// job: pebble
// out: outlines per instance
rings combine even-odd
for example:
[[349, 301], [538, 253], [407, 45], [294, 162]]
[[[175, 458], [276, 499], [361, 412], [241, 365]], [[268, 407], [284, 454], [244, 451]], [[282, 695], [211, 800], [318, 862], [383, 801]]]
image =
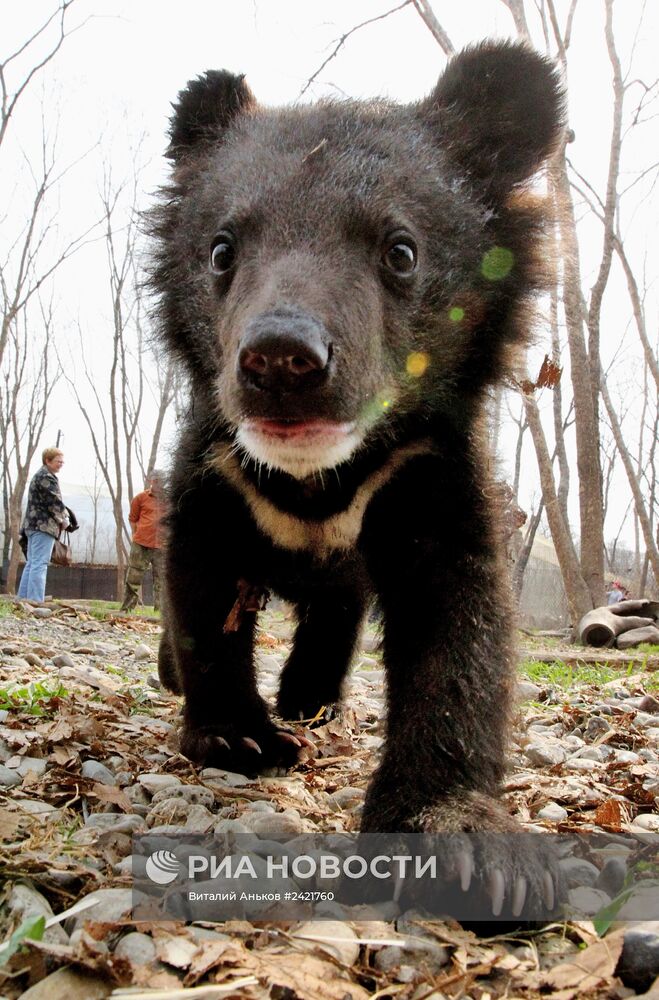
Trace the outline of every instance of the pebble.
[[565, 762], [564, 766], [566, 770], [580, 772], [588, 772], [596, 770], [601, 762], [589, 759], [572, 759]]
[[537, 818], [547, 820], [558, 823], [566, 821], [568, 817], [568, 811], [555, 802], [548, 802], [537, 814]]
[[11, 787], [22, 783], [22, 778], [16, 769], [10, 769], [1, 764], [0, 765], [0, 787]]
[[[297, 946], [309, 951], [321, 950], [332, 956], [344, 965], [350, 967], [357, 961], [360, 951], [360, 946], [354, 930], [345, 922], [321, 920], [323, 921], [309, 921], [302, 924], [293, 931], [291, 937], [296, 940]], [[332, 940], [322, 940], [328, 938]]]
[[592, 716], [588, 721], [585, 731], [587, 737], [592, 740], [605, 733], [611, 730], [611, 726], [605, 719], [600, 716]]
[[294, 810], [288, 810], [282, 813], [264, 814], [247, 812], [242, 814], [242, 821], [247, 828], [258, 836], [276, 840], [281, 839], [286, 841], [314, 828], [308, 820], [302, 820]]
[[115, 923], [131, 913], [133, 905], [148, 899], [143, 892], [129, 888], [103, 888], [95, 890], [83, 897], [85, 901], [94, 901], [95, 905], [70, 917], [66, 922], [67, 926], [71, 933], [75, 930], [84, 926], [87, 921], [106, 923]]
[[47, 768], [47, 761], [43, 758], [25, 757], [20, 758], [21, 762], [16, 769], [19, 774], [24, 777], [30, 772], [38, 776], [42, 776], [45, 772]]
[[623, 886], [627, 873], [627, 866], [625, 862], [619, 858], [612, 857], [607, 860], [596, 881], [595, 887], [604, 891], [612, 898], [620, 892]]
[[524, 751], [526, 758], [533, 764], [540, 766], [551, 766], [562, 763], [567, 759], [567, 752], [560, 745], [549, 743], [535, 743], [527, 746]]
[[256, 800], [248, 803], [245, 810], [247, 812], [274, 813], [276, 812], [276, 808], [272, 803], [265, 800]]
[[138, 644], [133, 651], [133, 655], [136, 661], [140, 662], [141, 661], [156, 660], [156, 654], [147, 644]]
[[134, 806], [148, 806], [151, 800], [148, 794], [142, 785], [138, 783], [125, 787], [125, 792], [128, 798]]
[[659, 935], [656, 923], [648, 923], [629, 928], [624, 935], [623, 950], [615, 973], [621, 978], [624, 985], [640, 993], [648, 991], [659, 974]]
[[405, 941], [405, 947], [394, 945], [385, 946], [375, 954], [375, 965], [382, 972], [389, 973], [410, 964], [410, 960], [415, 960], [429, 975], [436, 975], [449, 963], [451, 954], [449, 949], [433, 941], [414, 938]]
[[223, 818], [218, 821], [214, 828], [214, 836], [218, 839], [222, 839], [228, 835], [243, 835], [252, 833], [249, 827], [239, 820], [227, 818]]
[[17, 810], [33, 815], [44, 815], [51, 816], [55, 813], [59, 817], [61, 811], [51, 804], [37, 800], [21, 799], [16, 801]]
[[635, 764], [640, 762], [639, 754], [632, 751], [613, 748], [612, 751], [612, 755], [614, 760], [621, 763]]
[[106, 977], [70, 967], [64, 967], [49, 975], [31, 987], [21, 995], [22, 1000], [101, 1000], [111, 995], [113, 985]]
[[243, 787], [249, 785], [255, 784], [254, 780], [242, 775], [232, 772], [216, 768], [209, 767], [202, 770], [200, 774], [205, 783], [214, 787], [223, 785], [233, 787]]
[[175, 727], [170, 723], [163, 719], [154, 716], [140, 715], [135, 714], [130, 717], [131, 724], [148, 729], [154, 729], [159, 731], [159, 735], [163, 733], [167, 734], [175, 732]]
[[156, 957], [156, 948], [155, 944], [150, 936], [139, 932], [130, 932], [121, 938], [114, 950], [114, 955], [118, 957], [124, 958], [137, 965], [147, 965], [154, 961]]
[[617, 913], [616, 922], [622, 922], [622, 927], [626, 921], [649, 921], [655, 923], [655, 932], [659, 924], [659, 894], [655, 885], [646, 886], [639, 884]]
[[329, 799], [343, 809], [349, 808], [362, 803], [365, 797], [365, 790], [361, 788], [348, 785], [330, 794]]
[[214, 805], [215, 797], [212, 790], [201, 785], [191, 784], [180, 784], [159, 789], [153, 794], [152, 805], [167, 799], [173, 799], [180, 798], [191, 804], [198, 804], [210, 808]]
[[43, 661], [40, 656], [35, 653], [31, 652], [24, 653], [24, 658], [28, 665], [36, 667], [40, 669], [44, 669], [45, 665]]
[[114, 832], [133, 832], [138, 830], [145, 829], [145, 822], [143, 817], [138, 814], [132, 813], [127, 814], [121, 813], [99, 813], [90, 814], [84, 824], [87, 828], [104, 831], [110, 830]]
[[149, 827], [155, 827], [165, 825], [180, 825], [189, 831], [202, 834], [207, 832], [213, 825], [215, 817], [205, 806], [188, 802], [181, 797], [164, 799], [155, 804], [148, 812], [146, 821]]
[[600, 747], [594, 747], [590, 746], [578, 751], [571, 760], [585, 760], [594, 761], [600, 763], [604, 762], [606, 754], [604, 748]]
[[138, 776], [138, 782], [144, 789], [152, 795], [161, 790], [167, 788], [181, 784], [181, 779], [174, 775], [157, 773], [145, 773]]
[[282, 663], [277, 657], [272, 654], [261, 654], [256, 656], [256, 666], [259, 671], [278, 673], [281, 669]]
[[84, 761], [81, 767], [81, 775], [102, 784], [116, 786], [117, 784], [117, 779], [113, 773], [102, 763], [93, 759], [89, 759]]
[[146, 878], [146, 864], [147, 858], [140, 855], [129, 855], [113, 866], [113, 871], [117, 874], [131, 876], [137, 878]]
[[53, 614], [53, 609], [47, 608], [38, 607], [31, 610], [34, 617], [43, 619], [48, 618]]
[[[590, 916], [595, 915], [599, 910], [608, 905], [611, 901], [611, 897], [605, 892], [592, 886], [581, 886], [568, 891], [568, 905], [571, 910], [577, 912], [577, 920], [579, 914]], [[574, 918], [572, 914], [569, 915]]]
[[[50, 904], [46, 898], [31, 885], [28, 881], [16, 883], [11, 890], [7, 903], [9, 911], [16, 917], [19, 922], [29, 917], [44, 916], [47, 920], [54, 915]], [[56, 924], [44, 931], [44, 938], [51, 943], [58, 944], [68, 944], [68, 935], [60, 924]]]
[[599, 876], [599, 869], [593, 864], [585, 859], [577, 858], [565, 858], [558, 862], [565, 878], [568, 888], [587, 886], [594, 886]]
[[540, 701], [543, 690], [540, 686], [528, 681], [518, 681], [516, 688], [516, 696], [519, 701]]
[[76, 664], [70, 654], [66, 653], [61, 653], [52, 657], [52, 661], [53, 665], [59, 668], [64, 667], [74, 667]]
[[639, 709], [645, 712], [655, 714], [659, 714], [659, 700], [652, 695], [646, 694], [641, 699], [638, 706]]
[[636, 816], [632, 825], [643, 830], [655, 831], [659, 831], [659, 814], [655, 813], [644, 813]]

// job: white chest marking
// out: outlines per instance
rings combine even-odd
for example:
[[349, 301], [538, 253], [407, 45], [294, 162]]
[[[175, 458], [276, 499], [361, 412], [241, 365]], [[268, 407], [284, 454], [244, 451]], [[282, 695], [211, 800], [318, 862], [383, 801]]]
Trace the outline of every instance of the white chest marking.
[[309, 551], [322, 561], [338, 550], [347, 550], [355, 545], [359, 536], [365, 511], [374, 494], [391, 480], [398, 470], [412, 458], [434, 452], [433, 444], [429, 439], [414, 442], [396, 449], [381, 467], [373, 472], [358, 488], [350, 504], [346, 509], [319, 521], [306, 520], [282, 510], [261, 494], [243, 473], [239, 459], [227, 443], [215, 445], [210, 454], [208, 464], [236, 487], [244, 498], [259, 529], [279, 547], [294, 551]]

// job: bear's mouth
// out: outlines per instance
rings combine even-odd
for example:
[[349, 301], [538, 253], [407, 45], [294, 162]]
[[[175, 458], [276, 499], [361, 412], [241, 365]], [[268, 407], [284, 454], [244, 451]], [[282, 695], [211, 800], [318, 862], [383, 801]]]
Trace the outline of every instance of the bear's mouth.
[[243, 427], [246, 431], [269, 438], [281, 440], [302, 447], [311, 442], [317, 443], [323, 440], [336, 441], [351, 434], [355, 428], [355, 422], [337, 422], [320, 419], [311, 420], [293, 419], [274, 419], [261, 418], [246, 420]]
[[333, 467], [350, 458], [361, 442], [362, 436], [356, 421], [342, 422], [319, 419], [290, 419], [248, 418], [239, 425], [235, 439], [253, 459], [271, 468], [279, 469], [297, 478], [303, 478], [312, 473]]

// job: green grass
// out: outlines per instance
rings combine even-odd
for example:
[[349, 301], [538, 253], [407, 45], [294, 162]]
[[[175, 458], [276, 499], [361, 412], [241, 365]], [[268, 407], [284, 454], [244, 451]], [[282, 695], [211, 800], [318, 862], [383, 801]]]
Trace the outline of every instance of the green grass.
[[522, 676], [535, 683], [547, 685], [567, 690], [577, 685], [600, 686], [610, 681], [624, 678], [638, 672], [638, 668], [631, 664], [623, 669], [616, 669], [607, 664], [584, 664], [577, 666], [567, 664], [560, 660], [549, 663], [536, 661], [529, 659], [520, 664], [519, 669]]
[[10, 685], [4, 688], [0, 688], [0, 709], [38, 716], [44, 716], [57, 710], [60, 699], [68, 696], [69, 692], [59, 681], [51, 685], [36, 681], [26, 685]]
[[637, 662], [633, 662], [617, 668], [609, 664], [585, 663], [575, 666], [558, 660], [548, 663], [537, 661], [530, 658], [520, 663], [518, 669], [520, 676], [542, 686], [548, 686], [567, 691], [580, 686], [601, 687], [610, 681], [619, 680], [623, 681], [629, 677], [643, 674], [643, 687], [648, 691], [659, 691], [659, 671], [646, 670], [645, 655]]

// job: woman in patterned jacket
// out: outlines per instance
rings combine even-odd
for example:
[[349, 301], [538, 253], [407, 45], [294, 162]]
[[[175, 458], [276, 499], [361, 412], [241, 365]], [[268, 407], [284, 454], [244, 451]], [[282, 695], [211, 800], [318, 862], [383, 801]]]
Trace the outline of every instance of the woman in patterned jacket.
[[38, 602], [44, 602], [47, 570], [55, 541], [61, 531], [69, 527], [69, 516], [61, 495], [57, 474], [64, 463], [63, 453], [58, 448], [46, 448], [42, 454], [43, 465], [32, 478], [29, 489], [27, 508], [23, 526], [28, 538], [27, 562], [23, 570], [18, 592], [19, 597]]

